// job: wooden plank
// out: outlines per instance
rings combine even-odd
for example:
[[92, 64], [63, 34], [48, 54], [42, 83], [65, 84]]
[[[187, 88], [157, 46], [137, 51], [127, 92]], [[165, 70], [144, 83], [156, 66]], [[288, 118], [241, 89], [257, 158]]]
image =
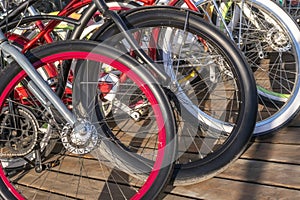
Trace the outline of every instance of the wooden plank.
[[288, 126], [283, 128], [278, 131], [272, 133], [262, 137], [257, 137], [253, 139], [253, 141], [258, 142], [263, 142], [283, 144], [291, 144], [300, 145], [300, 128], [298, 127], [290, 127]]
[[[49, 193], [44, 192], [39, 190], [33, 189], [34, 188], [29, 189], [25, 187], [21, 186], [19, 186], [20, 190], [23, 191], [22, 193], [27, 199], [34, 200], [49, 199]], [[68, 198], [70, 197], [62, 196], [57, 194], [53, 194], [52, 192], [51, 196], [51, 200], [73, 200], [73, 198]]]
[[300, 199], [300, 190], [295, 190], [277, 187], [273, 187], [269, 186], [236, 181], [228, 180], [218, 178], [214, 178], [203, 182], [188, 186], [183, 186], [172, 188], [168, 187], [168, 191], [175, 195], [178, 194], [183, 194], [192, 198], [198, 199], [213, 200], [219, 199], [226, 200], [242, 200], [247, 199], [252, 200], [257, 199], [261, 200], [280, 199], [290, 200], [295, 199]]
[[261, 184], [271, 185], [281, 187], [291, 188], [300, 190], [300, 178], [296, 178], [300, 176], [300, 167], [297, 165], [282, 164], [269, 162], [257, 161], [240, 159], [235, 162], [226, 170], [222, 173], [217, 176], [223, 178], [243, 181]]
[[300, 146], [298, 145], [290, 145], [280, 144], [260, 143], [253, 143], [241, 157], [242, 158], [273, 161], [276, 162], [283, 162], [293, 164], [300, 164], [300, 158], [299, 160], [300, 154]]
[[[54, 194], [58, 194], [64, 197], [64, 196], [72, 198], [89, 199], [106, 199], [112, 196], [117, 199], [122, 199], [123, 195], [130, 196], [135, 193], [135, 188], [124, 185], [117, 184], [101, 180], [92, 179], [84, 177], [69, 175], [71, 174], [58, 173], [50, 171], [46, 171], [40, 174], [32, 173], [27, 174], [17, 183], [24, 185], [29, 186], [36, 189], [37, 194], [40, 196], [45, 196], [45, 191], [49, 191]], [[21, 186], [24, 190], [22, 191], [25, 195], [28, 189], [28, 188]], [[41, 191], [41, 194], [38, 192]]]
[[[109, 162], [108, 161], [104, 162], [99, 162], [98, 160], [94, 159], [83, 159], [79, 157], [79, 158], [75, 156], [66, 156], [62, 161], [61, 159], [60, 165], [56, 167], [52, 168], [53, 171], [70, 175], [71, 176], [81, 176], [93, 179], [105, 180], [110, 179], [110, 181], [118, 181], [119, 183], [128, 184], [128, 182], [138, 184], [138, 180], [132, 177], [130, 177], [126, 174], [120, 171], [114, 170], [116, 169], [111, 169], [115, 164], [113, 161]], [[127, 166], [121, 166], [125, 168]]]
[[159, 199], [170, 200], [191, 200], [192, 198], [188, 196], [181, 195], [167, 194], [166, 194], [161, 196], [160, 195]]
[[296, 116], [288, 125], [289, 126], [300, 127], [300, 111]]

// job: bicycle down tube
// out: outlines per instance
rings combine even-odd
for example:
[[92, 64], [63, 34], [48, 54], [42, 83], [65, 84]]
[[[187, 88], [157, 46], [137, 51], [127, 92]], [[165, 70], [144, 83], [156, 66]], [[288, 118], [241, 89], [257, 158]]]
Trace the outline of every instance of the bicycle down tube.
[[[61, 100], [54, 92], [44, 80], [37, 72], [35, 69], [22, 53], [13, 46], [9, 44], [3, 32], [0, 29], [0, 49], [12, 56], [13, 58], [29, 76], [32, 79], [34, 86], [38, 91], [31, 91], [33, 92], [37, 92], [38, 94], [37, 96], [45, 95], [45, 96], [49, 101], [50, 103], [54, 105], [54, 106], [62, 116], [64, 116], [68, 123], [72, 126], [74, 126], [77, 121], [75, 116], [74, 116], [70, 110], [68, 110]], [[40, 101], [46, 103], [48, 104], [49, 103], [42, 100]], [[37, 86], [37, 84], [39, 86], [39, 90]], [[50, 105], [44, 105], [46, 107]]]

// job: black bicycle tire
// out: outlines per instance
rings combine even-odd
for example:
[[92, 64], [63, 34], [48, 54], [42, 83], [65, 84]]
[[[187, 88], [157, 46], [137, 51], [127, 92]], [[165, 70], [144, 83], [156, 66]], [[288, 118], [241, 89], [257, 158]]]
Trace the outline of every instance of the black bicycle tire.
[[[176, 165], [173, 179], [175, 185], [183, 185], [190, 184], [202, 181], [212, 177], [225, 169], [235, 160], [239, 157], [246, 147], [251, 136], [255, 123], [256, 111], [257, 105], [254, 104], [257, 102], [257, 97], [255, 97], [256, 91], [254, 80], [250, 71], [246, 68], [247, 64], [243, 57], [240, 53], [235, 44], [227, 40], [225, 35], [221, 34], [218, 30], [208, 24], [195, 12], [172, 7], [155, 6], [157, 7], [144, 7], [131, 10], [122, 15], [124, 21], [128, 26], [129, 28], [136, 29], [140, 27], [147, 26], [165, 25], [166, 26], [183, 26], [185, 20], [188, 20], [187, 30], [199, 31], [208, 38], [214, 40], [219, 44], [218, 47], [222, 49], [224, 54], [229, 58], [236, 63], [236, 67], [240, 74], [239, 81], [243, 89], [245, 95], [243, 99], [248, 104], [247, 107], [242, 114], [244, 120], [237, 128], [235, 135], [235, 140], [229, 141], [227, 148], [222, 149], [222, 152], [218, 152], [219, 155], [212, 159], [200, 160], [188, 165]], [[112, 22], [108, 22], [101, 27], [100, 29], [91, 39], [102, 42], [109, 36], [120, 33], [116, 27]], [[247, 133], [243, 132], [246, 130], [251, 130]]]

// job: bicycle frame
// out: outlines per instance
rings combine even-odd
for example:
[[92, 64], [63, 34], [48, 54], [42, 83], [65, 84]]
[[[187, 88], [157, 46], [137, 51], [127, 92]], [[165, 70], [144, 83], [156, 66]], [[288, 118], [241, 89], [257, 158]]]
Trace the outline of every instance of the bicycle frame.
[[[156, 65], [148, 56], [144, 51], [140, 49], [138, 44], [132, 36], [127, 33], [128, 29], [119, 16], [119, 15], [111, 11], [107, 5], [103, 0], [99, 1], [95, 1], [97, 8], [91, 0], [73, 0], [59, 12], [57, 16], [44, 27], [39, 20], [37, 23], [39, 28], [41, 32], [30, 41], [24, 45], [22, 52], [26, 52], [26, 51], [34, 46], [41, 38], [46, 38], [47, 43], [52, 41], [50, 34], [57, 25], [62, 21], [66, 21], [66, 19], [73, 24], [78, 25], [71, 37], [71, 39], [77, 39], [80, 37], [79, 33], [85, 28], [91, 16], [98, 10], [105, 15], [112, 19], [117, 25], [137, 55], [149, 66], [151, 70], [155, 72], [160, 79], [165, 83], [169, 83], [169, 78], [162, 69], [159, 69]], [[33, 4], [37, 0], [29, 0], [28, 2], [24, 2], [18, 9], [14, 11], [7, 17], [6, 22], [16, 17], [18, 13], [25, 9]], [[75, 20], [71, 19], [66, 16], [68, 16], [88, 4], [89, 4], [88, 12], [86, 12], [81, 18], [79, 22]], [[44, 17], [41, 15], [36, 16], [32, 16], [37, 18], [39, 17], [43, 18]], [[3, 21], [0, 25], [3, 25]], [[89, 11], [94, 11], [90, 13]]]
[[[79, 23], [75, 20], [67, 16], [69, 16], [70, 15], [81, 8], [91, 3], [93, 1], [89, 0], [73, 0], [68, 3], [57, 15], [58, 16], [46, 15], [38, 15], [40, 14], [34, 12], [34, 9], [31, 8], [32, 4], [36, 2], [38, 0], [31, 0], [24, 2], [15, 10], [8, 15], [5, 20], [4, 20], [0, 23], [0, 27], [5, 25], [5, 21], [11, 21], [21, 13], [28, 8], [31, 13], [35, 15], [27, 19], [35, 19], [39, 20], [36, 23], [36, 24], [40, 32], [32, 39], [27, 43], [25, 45], [22, 50], [23, 53], [34, 46], [37, 42], [43, 38], [48, 43], [54, 42], [50, 34], [58, 24], [62, 22], [62, 21], [70, 23], [75, 25], [79, 25]], [[52, 22], [51, 20], [46, 26], [40, 20], [44, 18], [48, 18], [49, 19], [53, 18]]]

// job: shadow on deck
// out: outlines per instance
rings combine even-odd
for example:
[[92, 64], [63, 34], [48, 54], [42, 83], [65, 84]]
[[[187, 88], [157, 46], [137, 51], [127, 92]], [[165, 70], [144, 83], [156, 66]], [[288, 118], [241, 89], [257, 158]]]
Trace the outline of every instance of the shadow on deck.
[[167, 194], [164, 199], [200, 199], [215, 200], [219, 199], [226, 200], [243, 200], [282, 199], [300, 199], [300, 117], [297, 118], [287, 126], [280, 130], [261, 138], [253, 138], [249, 147], [241, 157], [222, 173], [211, 179], [197, 184], [186, 186], [180, 186], [167, 189]]

